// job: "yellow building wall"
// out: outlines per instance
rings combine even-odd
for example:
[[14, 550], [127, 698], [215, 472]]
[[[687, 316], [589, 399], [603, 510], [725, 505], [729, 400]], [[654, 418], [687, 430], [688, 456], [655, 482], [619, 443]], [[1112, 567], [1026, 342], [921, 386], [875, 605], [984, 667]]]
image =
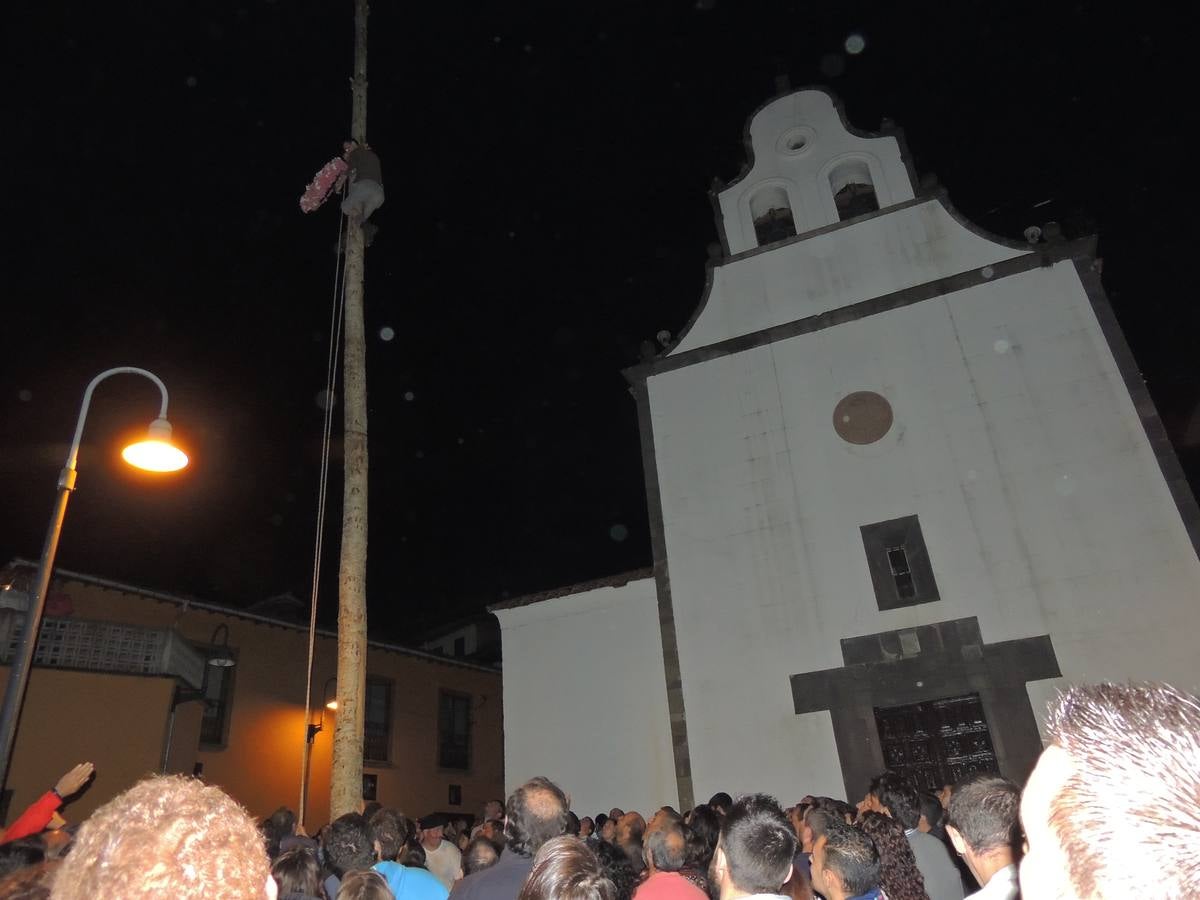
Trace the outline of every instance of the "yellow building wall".
[[[14, 793], [9, 805], [8, 822], [12, 821], [29, 805], [54, 786], [60, 777], [79, 762], [90, 761], [97, 767], [93, 783], [61, 813], [70, 822], [80, 822], [100, 806], [142, 778], [160, 770], [174, 682], [171, 678], [136, 676], [36, 668], [31, 673], [7, 783]], [[7, 684], [10, 668], [0, 666], [0, 691]]]
[[[237, 656], [225, 746], [197, 748], [200, 703], [186, 703], [179, 707], [170, 755], [171, 769], [185, 773], [201, 762], [203, 780], [222, 787], [261, 819], [282, 805], [298, 809], [306, 722], [304, 708], [307, 629], [268, 624], [74, 580], [56, 580], [56, 591], [70, 596], [74, 617], [156, 627], [174, 627], [189, 641], [208, 645], [218, 625], [228, 626], [228, 643]], [[368, 653], [368, 676], [392, 682], [391, 730], [388, 763], [363, 769], [378, 776], [378, 800], [416, 817], [436, 810], [477, 815], [486, 800], [503, 796], [502, 682], [498, 672], [372, 647]], [[138, 775], [160, 766], [171, 679], [132, 679], [162, 682], [163, 698], [143, 704], [141, 729], [158, 729], [154, 753], [138, 752], [138, 764], [114, 761], [127, 739], [120, 728], [84, 729], [64, 758], [67, 768], [102, 746], [115, 749], [110, 775], [97, 759], [97, 784], [105, 784], [105, 799], [133, 784]], [[472, 697], [471, 768], [467, 772], [440, 770], [437, 764], [437, 728], [439, 693], [443, 688]], [[329, 819], [329, 768], [335, 712], [324, 711], [326, 727], [315, 737], [310, 771], [308, 825], [313, 831]], [[313, 722], [318, 720], [324, 686], [336, 669], [336, 642], [332, 637], [317, 637], [313, 682]], [[26, 730], [31, 710], [53, 709], [50, 695], [32, 703], [33, 683], [54, 670], [35, 669], [18, 743], [16, 765], [24, 753], [33, 753]], [[16, 767], [8, 785], [22, 788], [10, 809], [45, 780], [39, 771], [28, 776]], [[449, 785], [460, 785], [463, 803], [456, 807], [448, 803]], [[119, 677], [72, 673], [88, 679]]]

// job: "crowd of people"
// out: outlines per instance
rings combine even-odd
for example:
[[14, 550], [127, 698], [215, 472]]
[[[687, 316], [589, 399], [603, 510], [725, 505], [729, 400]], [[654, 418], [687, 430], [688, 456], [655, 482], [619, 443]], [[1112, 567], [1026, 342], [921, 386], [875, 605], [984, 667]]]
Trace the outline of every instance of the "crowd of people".
[[221, 789], [179, 775], [149, 777], [103, 806], [76, 829], [51, 820], [60, 805], [92, 776], [88, 764], [74, 769], [5, 832], [0, 845], [0, 898], [75, 900], [100, 897], [265, 900], [806, 900], [978, 900], [1200, 896], [1200, 702], [1166, 685], [1103, 685], [1070, 688], [1052, 707], [1047, 725], [1050, 741], [1024, 789], [994, 773], [978, 773], [929, 795], [896, 773], [880, 773], [859, 803], [809, 795], [787, 810], [767, 794], [717, 795], [685, 812], [663, 805], [648, 816], [616, 808], [580, 819], [563, 789], [547, 778], [532, 778], [503, 802], [490, 801], [475, 821], [432, 814], [416, 820], [375, 802], [340, 817], [309, 838], [286, 807], [259, 823]]

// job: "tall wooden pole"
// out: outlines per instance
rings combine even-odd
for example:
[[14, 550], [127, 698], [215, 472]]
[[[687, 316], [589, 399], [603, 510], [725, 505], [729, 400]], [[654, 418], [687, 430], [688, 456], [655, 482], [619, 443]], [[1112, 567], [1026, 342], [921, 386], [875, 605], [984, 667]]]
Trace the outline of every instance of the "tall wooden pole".
[[[338, 705], [333, 745], [330, 811], [331, 818], [357, 811], [361, 803], [367, 638], [366, 593], [368, 461], [364, 307], [364, 239], [360, 213], [349, 215], [346, 249], [343, 395], [344, 399], [344, 494], [339, 586], [337, 694]], [[366, 144], [367, 98], [367, 0], [355, 0], [355, 45], [351, 137], [361, 145]]]

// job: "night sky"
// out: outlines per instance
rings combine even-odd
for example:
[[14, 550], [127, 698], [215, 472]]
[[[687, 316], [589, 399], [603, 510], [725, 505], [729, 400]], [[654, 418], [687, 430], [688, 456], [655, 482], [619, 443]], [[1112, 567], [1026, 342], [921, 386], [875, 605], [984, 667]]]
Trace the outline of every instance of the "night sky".
[[[1144, 4], [1117, 16], [1100, 3], [985, 4], [633, 0], [629, 2], [412, 4], [375, 0], [371, 21], [368, 139], [382, 156], [387, 196], [366, 264], [371, 476], [369, 591], [373, 632], [399, 641], [500, 599], [648, 565], [650, 547], [634, 401], [620, 372], [661, 329], [677, 333], [699, 302], [715, 227], [707, 191], [714, 177], [732, 179], [743, 165], [745, 118], [781, 84], [830, 86], [857, 128], [875, 131], [886, 116], [904, 128], [919, 174], [935, 173], [963, 214], [1007, 238], [1054, 218], [1070, 236], [1097, 230], [1109, 296], [1193, 485], [1200, 474], [1200, 400], [1195, 351], [1200, 315], [1193, 285], [1194, 154], [1183, 136], [1195, 129], [1188, 33]], [[119, 463], [120, 440], [154, 418], [158, 397], [149, 382], [125, 377], [102, 385], [92, 409], [58, 562], [61, 567], [240, 607], [289, 590], [307, 601], [312, 564], [324, 384], [339, 216], [333, 203], [308, 216], [296, 204], [306, 184], [349, 135], [353, 25], [351, 0], [25, 4], [5, 28], [7, 165], [3, 281], [4, 347], [0, 378], [0, 557], [37, 557], [84, 384], [106, 366], [140, 365], [159, 373], [171, 391], [171, 419], [194, 464], [180, 476], [142, 476]], [[321, 608], [325, 622], [335, 611], [341, 468], [332, 467]], [[857, 56], [844, 49], [851, 34], [866, 40]]]

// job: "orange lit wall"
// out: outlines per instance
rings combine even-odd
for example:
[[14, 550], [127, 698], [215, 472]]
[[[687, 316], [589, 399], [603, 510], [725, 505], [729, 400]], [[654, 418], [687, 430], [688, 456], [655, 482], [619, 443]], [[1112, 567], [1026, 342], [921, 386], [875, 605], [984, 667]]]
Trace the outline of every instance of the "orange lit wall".
[[[93, 783], [62, 813], [69, 821], [77, 822], [143, 777], [160, 769], [174, 682], [171, 678], [132, 676], [36, 668], [31, 673], [8, 780], [14, 792], [7, 821], [11, 821], [31, 803], [55, 785], [59, 777], [79, 762], [92, 761], [97, 768]], [[7, 683], [9, 667], [0, 667], [0, 690]]]
[[[207, 645], [217, 625], [225, 624], [238, 662], [233, 671], [233, 698], [225, 746], [197, 748], [200, 703], [185, 704], [179, 708], [170, 759], [173, 770], [190, 772], [194, 763], [202, 763], [204, 780], [222, 786], [260, 819], [281, 805], [298, 808], [305, 726], [304, 706], [307, 629], [264, 623], [72, 580], [57, 581], [55, 589], [69, 596], [75, 617], [160, 627], [176, 627], [186, 639]], [[363, 770], [378, 775], [378, 799], [416, 817], [436, 810], [477, 815], [486, 800], [504, 796], [502, 694], [499, 672], [373, 647], [368, 652], [368, 675], [392, 682], [391, 734], [388, 763]], [[437, 714], [440, 689], [471, 695], [473, 712], [471, 770], [464, 772], [439, 770], [437, 763]], [[328, 821], [330, 749], [335, 712], [325, 711], [326, 728], [315, 737], [310, 775], [308, 824], [311, 831]], [[132, 682], [162, 681], [164, 697], [153, 710], [143, 702], [142, 729], [157, 729], [151, 756], [138, 750], [140, 771], [160, 765], [170, 688], [170, 679], [136, 679]], [[321, 690], [336, 668], [335, 639], [318, 636], [313, 684], [314, 706], [321, 707]], [[88, 730], [75, 733], [75, 748], [66, 755], [73, 762], [80, 753], [94, 753], [99, 737]], [[9, 786], [21, 785], [20, 798], [32, 793], [42, 774], [15, 770]], [[447, 802], [450, 784], [461, 786], [462, 804], [454, 807]], [[35, 670], [35, 676], [70, 673], [85, 681], [109, 676]], [[31, 753], [23, 726], [17, 753]], [[118, 790], [134, 782], [124, 764]], [[119, 755], [123, 738], [107, 740]]]

